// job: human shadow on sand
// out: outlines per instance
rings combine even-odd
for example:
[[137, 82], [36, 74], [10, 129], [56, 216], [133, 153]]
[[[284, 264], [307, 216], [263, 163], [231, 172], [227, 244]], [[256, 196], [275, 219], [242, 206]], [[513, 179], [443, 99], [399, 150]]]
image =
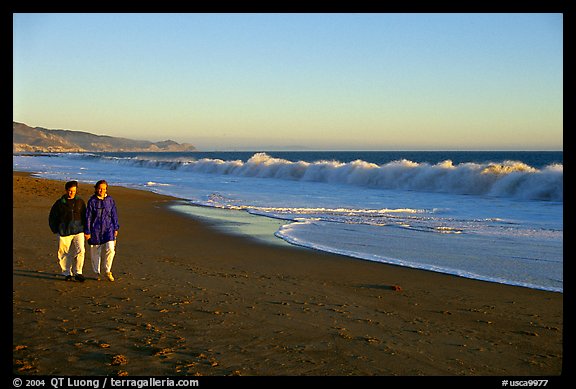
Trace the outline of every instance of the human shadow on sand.
[[[64, 276], [61, 273], [45, 272], [37, 270], [19, 269], [14, 269], [13, 274], [17, 276], [34, 278], [39, 279], [48, 279], [52, 280], [59, 279], [64, 280]], [[87, 279], [96, 279], [91, 277], [84, 277]]]

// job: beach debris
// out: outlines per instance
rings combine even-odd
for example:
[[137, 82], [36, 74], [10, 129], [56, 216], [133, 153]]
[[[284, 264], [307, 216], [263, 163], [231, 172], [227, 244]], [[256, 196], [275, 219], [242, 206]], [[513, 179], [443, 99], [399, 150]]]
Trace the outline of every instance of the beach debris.
[[128, 361], [127, 357], [121, 354], [117, 354], [113, 356], [112, 357], [111, 365], [116, 366], [120, 365], [124, 365], [128, 363]]
[[35, 308], [34, 311], [34, 313], [42, 313], [42, 314], [46, 313], [46, 309], [42, 308]]
[[128, 376], [128, 372], [124, 370], [120, 370], [117, 372], [117, 376]]
[[403, 291], [402, 287], [398, 285], [392, 285], [391, 288], [394, 291], [400, 292]]
[[24, 345], [17, 345], [14, 347], [14, 351], [18, 351], [23, 350], [28, 348], [28, 346]]
[[101, 348], [110, 348], [110, 344], [105, 343], [101, 343], [97, 345]]

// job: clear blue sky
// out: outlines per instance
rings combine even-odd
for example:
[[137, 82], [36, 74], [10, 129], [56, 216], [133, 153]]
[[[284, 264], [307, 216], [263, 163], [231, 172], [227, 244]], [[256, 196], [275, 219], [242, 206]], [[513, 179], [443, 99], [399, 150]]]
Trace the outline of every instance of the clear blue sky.
[[101, 134], [156, 141], [168, 139], [191, 143], [204, 150], [239, 149], [270, 149], [299, 145], [314, 149], [427, 150], [480, 150], [484, 149], [561, 150], [563, 142], [563, 14], [175, 14], [48, 14], [13, 14], [13, 120], [34, 126], [85, 131]]

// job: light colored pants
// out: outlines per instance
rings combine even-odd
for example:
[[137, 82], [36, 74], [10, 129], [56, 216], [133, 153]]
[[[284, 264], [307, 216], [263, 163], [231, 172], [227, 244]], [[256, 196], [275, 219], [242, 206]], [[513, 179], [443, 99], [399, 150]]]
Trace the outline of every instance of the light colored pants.
[[[116, 240], [97, 245], [90, 245], [90, 250], [92, 266], [95, 273], [100, 274], [100, 270], [101, 264], [102, 254], [104, 254], [104, 270], [106, 273], [111, 272], [112, 263], [115, 255], [115, 250]], [[101, 252], [104, 251], [104, 253]]]
[[[58, 255], [58, 261], [62, 271], [63, 275], [68, 276], [75, 274], [82, 274], [85, 255], [85, 240], [83, 232], [75, 235], [63, 236], [59, 236], [59, 243], [57, 257]], [[72, 269], [74, 264], [74, 270]]]

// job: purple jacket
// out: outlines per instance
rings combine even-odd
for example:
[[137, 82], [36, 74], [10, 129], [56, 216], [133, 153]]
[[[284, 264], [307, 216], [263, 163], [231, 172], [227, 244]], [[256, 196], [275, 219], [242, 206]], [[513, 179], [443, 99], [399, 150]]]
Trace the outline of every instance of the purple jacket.
[[102, 244], [114, 240], [114, 232], [119, 230], [118, 216], [115, 202], [111, 196], [106, 196], [103, 200], [99, 199], [96, 195], [92, 195], [88, 201], [86, 211], [86, 221], [84, 231], [84, 233], [92, 235], [88, 242], [89, 244], [94, 245]]

